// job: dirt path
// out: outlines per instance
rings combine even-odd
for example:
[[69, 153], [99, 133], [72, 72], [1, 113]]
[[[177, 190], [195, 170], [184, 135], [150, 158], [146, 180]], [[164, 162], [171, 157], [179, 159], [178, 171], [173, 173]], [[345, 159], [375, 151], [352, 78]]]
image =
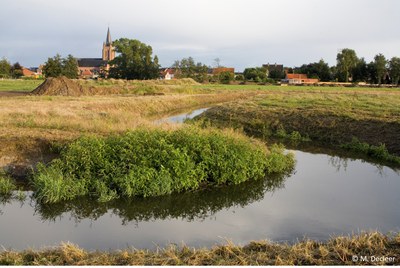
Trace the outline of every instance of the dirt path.
[[0, 91], [0, 97], [12, 97], [25, 96], [29, 94], [29, 92], [21, 91]]

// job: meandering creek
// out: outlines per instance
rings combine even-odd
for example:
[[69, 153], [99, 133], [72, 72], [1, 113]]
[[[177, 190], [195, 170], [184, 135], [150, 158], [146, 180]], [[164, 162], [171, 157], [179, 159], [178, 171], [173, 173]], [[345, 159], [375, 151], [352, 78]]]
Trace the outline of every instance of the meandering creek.
[[[324, 241], [333, 235], [349, 234], [361, 231], [377, 230], [383, 232], [400, 231], [400, 177], [399, 172], [387, 167], [374, 165], [360, 160], [354, 160], [321, 154], [294, 151], [297, 162], [295, 171], [287, 177], [280, 176], [272, 177], [263, 180], [246, 182], [240, 185], [156, 198], [123, 200], [102, 204], [95, 203], [87, 199], [80, 199], [73, 202], [46, 206], [39, 205], [28, 197], [24, 202], [16, 201], [0, 202], [0, 244], [6, 248], [21, 249], [57, 245], [62, 241], [69, 241], [87, 249], [109, 250], [130, 247], [152, 249], [172, 243], [201, 247], [225, 242], [229, 240], [242, 245], [252, 240], [269, 239], [275, 241], [295, 242], [305, 237]], [[197, 111], [189, 115], [182, 115], [174, 122], [202, 113]]]

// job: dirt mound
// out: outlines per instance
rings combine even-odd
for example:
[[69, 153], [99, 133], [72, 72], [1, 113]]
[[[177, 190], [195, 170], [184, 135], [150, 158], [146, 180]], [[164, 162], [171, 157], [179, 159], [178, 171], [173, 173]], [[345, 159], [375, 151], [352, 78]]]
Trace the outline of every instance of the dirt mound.
[[83, 87], [78, 83], [68, 78], [63, 76], [64, 77], [60, 77], [52, 78], [54, 77], [47, 78], [44, 82], [31, 92], [31, 94], [36, 95], [68, 96], [92, 95], [91, 93], [83, 89]]

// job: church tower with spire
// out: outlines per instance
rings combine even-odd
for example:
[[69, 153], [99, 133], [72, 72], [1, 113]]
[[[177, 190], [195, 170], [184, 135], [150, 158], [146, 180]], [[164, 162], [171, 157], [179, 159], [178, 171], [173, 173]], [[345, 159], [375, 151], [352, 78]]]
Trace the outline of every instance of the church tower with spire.
[[115, 57], [115, 51], [112, 45], [112, 42], [109, 28], [108, 28], [106, 40], [107, 41], [103, 43], [102, 56], [102, 60], [106, 61], [110, 61], [114, 59]]

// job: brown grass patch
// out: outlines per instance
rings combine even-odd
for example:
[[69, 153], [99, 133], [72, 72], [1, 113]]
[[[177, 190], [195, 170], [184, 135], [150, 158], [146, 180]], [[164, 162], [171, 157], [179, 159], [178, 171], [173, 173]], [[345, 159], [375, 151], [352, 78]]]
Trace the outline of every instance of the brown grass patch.
[[[30, 250], [19, 252], [7, 250], [0, 253], [0, 265], [7, 265], [400, 265], [400, 238], [399, 234], [387, 236], [376, 232], [356, 235], [349, 237], [336, 237], [324, 242], [318, 242], [310, 240], [304, 240], [293, 245], [272, 243], [267, 241], [254, 241], [245, 246], [240, 246], [230, 243], [209, 248], [196, 249], [185, 246], [178, 247], [172, 245], [166, 248], [153, 251], [146, 250], [128, 249], [111, 252], [88, 252], [70, 243], [64, 243], [57, 247], [38, 251]], [[376, 259], [376, 257], [388, 257], [385, 259]], [[359, 261], [354, 261], [357, 257]]]

